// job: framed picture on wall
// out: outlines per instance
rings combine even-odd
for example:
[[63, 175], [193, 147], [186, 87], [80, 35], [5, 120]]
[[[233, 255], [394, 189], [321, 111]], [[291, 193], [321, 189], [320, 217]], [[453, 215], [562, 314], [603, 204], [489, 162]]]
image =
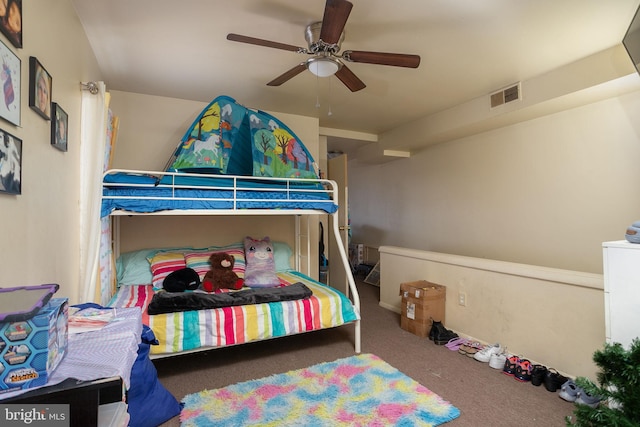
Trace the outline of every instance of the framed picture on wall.
[[4, 130], [0, 129], [0, 193], [21, 194], [21, 174], [22, 152], [22, 141]]
[[15, 48], [23, 48], [22, 33], [22, 0], [0, 0], [0, 31], [8, 38]]
[[67, 151], [68, 129], [68, 115], [55, 101], [52, 105], [51, 139], [51, 144], [56, 148], [65, 152]]
[[2, 90], [0, 93], [0, 117], [12, 124], [20, 127], [21, 95], [21, 60], [0, 40], [0, 59], [1, 63], [0, 78], [0, 83]]
[[52, 77], [37, 59], [36, 57], [29, 57], [29, 106], [42, 117], [47, 120], [51, 120], [52, 81]]

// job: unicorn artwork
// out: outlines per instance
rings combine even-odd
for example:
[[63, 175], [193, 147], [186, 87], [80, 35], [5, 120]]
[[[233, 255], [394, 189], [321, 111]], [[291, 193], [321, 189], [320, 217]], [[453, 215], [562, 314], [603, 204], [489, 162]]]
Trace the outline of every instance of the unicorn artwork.
[[244, 282], [245, 286], [257, 288], [266, 287], [275, 287], [280, 285], [280, 281], [277, 276], [275, 271], [274, 250], [273, 244], [268, 236], [258, 240], [252, 238], [248, 236], [244, 240], [244, 244], [246, 263]]
[[210, 134], [208, 138], [205, 141], [197, 140], [194, 143], [194, 147], [193, 152], [196, 154], [200, 154], [204, 151], [208, 150], [213, 152], [216, 157], [218, 153], [218, 148], [220, 141], [220, 136], [215, 134]]

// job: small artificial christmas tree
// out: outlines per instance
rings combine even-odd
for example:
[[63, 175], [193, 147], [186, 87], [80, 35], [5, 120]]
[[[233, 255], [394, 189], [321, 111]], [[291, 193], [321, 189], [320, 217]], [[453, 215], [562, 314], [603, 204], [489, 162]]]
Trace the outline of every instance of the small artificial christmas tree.
[[567, 417], [567, 426], [591, 427], [595, 426], [626, 427], [640, 426], [640, 340], [636, 337], [627, 351], [620, 343], [605, 344], [604, 349], [594, 352], [593, 360], [600, 369], [597, 375], [599, 386], [586, 378], [580, 377], [576, 379], [576, 384], [589, 394], [603, 399], [595, 409], [585, 405], [576, 404], [574, 412], [575, 417]]

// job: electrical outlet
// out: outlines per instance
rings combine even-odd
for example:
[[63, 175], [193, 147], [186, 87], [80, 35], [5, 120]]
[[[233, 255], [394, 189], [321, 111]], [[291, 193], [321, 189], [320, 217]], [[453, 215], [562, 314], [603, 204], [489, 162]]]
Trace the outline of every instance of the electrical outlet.
[[466, 306], [466, 293], [462, 292], [459, 292], [458, 297], [458, 302], [460, 306]]

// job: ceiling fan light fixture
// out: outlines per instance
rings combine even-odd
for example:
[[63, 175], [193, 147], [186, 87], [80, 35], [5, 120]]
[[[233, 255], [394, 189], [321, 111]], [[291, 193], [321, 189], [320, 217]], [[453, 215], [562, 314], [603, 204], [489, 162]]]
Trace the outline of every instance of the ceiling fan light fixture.
[[319, 77], [328, 77], [333, 75], [342, 67], [342, 63], [338, 60], [334, 58], [325, 56], [320, 56], [316, 57], [312, 57], [306, 61], [306, 66], [309, 71], [313, 74]]

